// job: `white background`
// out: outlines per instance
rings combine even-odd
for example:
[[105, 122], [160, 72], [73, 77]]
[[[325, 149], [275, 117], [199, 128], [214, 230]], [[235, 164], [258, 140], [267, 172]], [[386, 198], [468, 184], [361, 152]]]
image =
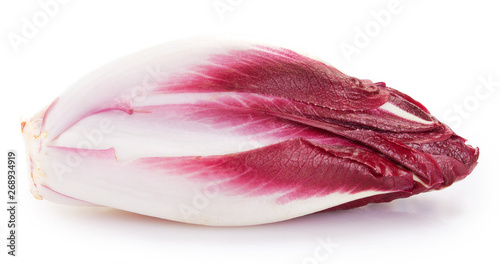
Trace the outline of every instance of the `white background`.
[[[48, 14], [38, 1], [0, 1], [0, 16], [1, 158], [6, 159], [7, 150], [14, 149], [18, 154], [18, 257], [9, 257], [6, 252], [7, 212], [2, 208], [0, 215], [1, 248], [0, 263], [90, 263], [139, 263], [228, 263], [437, 263], [498, 262], [500, 176], [498, 171], [499, 157], [500, 50], [498, 1], [391, 1], [285, 1], [215, 0], [185, 1], [76, 1], [60, 4]], [[223, 228], [188, 225], [104, 208], [74, 208], [36, 200], [30, 194], [19, 121], [21, 117], [30, 117], [57, 97], [63, 90], [85, 74], [110, 61], [138, 50], [173, 40], [194, 36], [223, 33], [263, 38], [305, 51], [328, 62], [348, 74], [377, 81], [383, 81], [422, 102], [437, 118], [449, 123], [456, 132], [481, 149], [479, 165], [469, 177], [445, 190], [418, 195], [407, 199], [340, 212], [317, 214], [279, 223], [251, 227]], [[38, 19], [37, 32], [23, 36], [23, 29], [34, 17]], [[0, 202], [6, 206], [6, 177], [2, 175]], [[481, 83], [481, 79], [493, 82], [489, 90]], [[349, 55], [341, 49], [348, 46], [356, 51]], [[334, 247], [324, 249], [322, 241], [332, 242]], [[22, 42], [12, 42], [13, 38], [25, 38]], [[376, 18], [389, 12], [383, 21]]]

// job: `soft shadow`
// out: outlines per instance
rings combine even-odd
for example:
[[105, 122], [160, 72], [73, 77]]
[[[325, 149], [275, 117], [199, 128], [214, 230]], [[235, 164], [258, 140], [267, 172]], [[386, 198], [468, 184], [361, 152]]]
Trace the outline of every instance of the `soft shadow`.
[[52, 204], [50, 208], [50, 213], [59, 214], [58, 219], [66, 225], [71, 224], [90, 233], [94, 236], [104, 236], [119, 235], [140, 241], [162, 242], [181, 244], [234, 244], [248, 245], [253, 244], [274, 244], [293, 243], [303, 241], [313, 241], [318, 238], [329, 236], [340, 242], [362, 240], [368, 237], [380, 236], [387, 237], [396, 237], [417, 232], [425, 232], [441, 230], [447, 226], [445, 219], [449, 217], [458, 217], [461, 213], [458, 208], [424, 198], [416, 197], [412, 199], [404, 199], [385, 204], [375, 204], [351, 210], [319, 213], [271, 224], [242, 227], [218, 227], [204, 226], [181, 223], [104, 207], [71, 207]]

